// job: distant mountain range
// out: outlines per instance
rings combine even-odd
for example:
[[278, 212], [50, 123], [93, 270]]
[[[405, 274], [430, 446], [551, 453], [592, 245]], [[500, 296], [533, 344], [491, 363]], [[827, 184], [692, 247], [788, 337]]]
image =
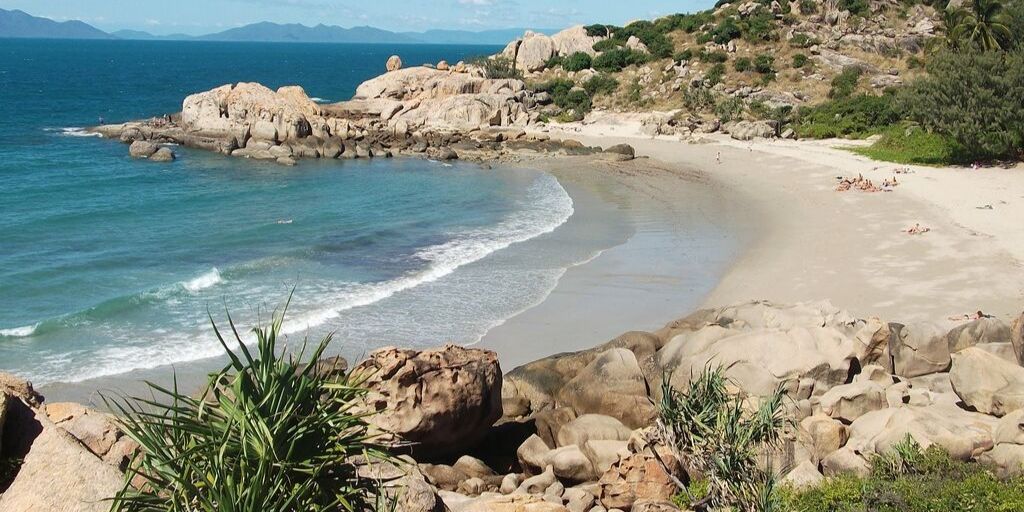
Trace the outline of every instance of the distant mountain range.
[[[100, 39], [220, 41], [248, 42], [362, 43], [413, 44], [479, 44], [502, 45], [522, 35], [527, 28], [515, 28], [477, 32], [454, 30], [429, 30], [425, 32], [393, 32], [367, 26], [348, 28], [324, 25], [309, 27], [299, 24], [281, 24], [266, 22], [252, 24], [202, 36], [179, 34], [160, 36], [137, 30], [124, 30], [108, 33], [80, 21], [57, 22], [48, 18], [36, 17], [19, 10], [0, 10], [0, 38]], [[553, 34], [557, 30], [545, 29], [532, 29], [538, 32]]]

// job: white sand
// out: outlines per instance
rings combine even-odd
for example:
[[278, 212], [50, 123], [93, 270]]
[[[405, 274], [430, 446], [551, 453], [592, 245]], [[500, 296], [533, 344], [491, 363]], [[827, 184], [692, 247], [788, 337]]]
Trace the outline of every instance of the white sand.
[[[573, 125], [562, 131], [551, 129], [551, 135], [577, 139], [587, 144], [607, 146], [621, 142], [631, 143], [640, 154], [684, 168], [699, 169], [745, 198], [733, 206], [756, 218], [757, 239], [704, 302], [710, 306], [752, 299], [768, 299], [783, 302], [827, 299], [859, 316], [878, 316], [890, 321], [928, 320], [952, 324], [948, 317], [980, 311], [1009, 320], [1024, 308], [1024, 174], [1021, 170], [912, 167], [913, 174], [894, 175], [902, 183], [891, 192], [867, 193], [857, 191], [835, 192], [836, 177], [862, 174], [878, 183], [893, 176], [897, 165], [877, 162], [830, 146], [838, 141], [815, 142], [769, 141], [747, 143], [716, 135], [708, 144], [689, 144], [664, 137], [656, 139], [638, 135], [639, 124], [632, 120], [615, 127], [607, 124]], [[924, 235], [911, 236], [903, 231], [917, 223], [932, 230]], [[720, 151], [722, 164], [715, 162]]]

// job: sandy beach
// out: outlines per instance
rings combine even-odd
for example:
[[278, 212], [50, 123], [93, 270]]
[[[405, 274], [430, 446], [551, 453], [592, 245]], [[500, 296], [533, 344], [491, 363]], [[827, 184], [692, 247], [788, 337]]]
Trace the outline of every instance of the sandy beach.
[[[585, 349], [631, 330], [653, 330], [698, 308], [762, 299], [783, 303], [826, 300], [860, 317], [878, 317], [887, 321], [932, 321], [949, 328], [977, 310], [1008, 321], [1018, 315], [1024, 302], [1024, 234], [1013, 222], [1024, 214], [1024, 175], [1002, 169], [945, 169], [911, 166], [908, 173], [895, 174], [896, 165], [876, 162], [831, 146], [840, 142], [740, 142], [720, 136], [701, 145], [641, 136], [621, 127], [590, 125], [551, 134], [603, 147], [621, 143], [632, 144], [641, 158], [627, 163], [584, 157], [531, 158], [520, 165], [553, 173], [573, 196], [578, 208], [569, 232], [528, 243], [573, 243], [572, 237], [608, 236], [613, 214], [633, 230], [622, 241], [567, 270], [547, 298], [489, 331], [477, 345], [497, 352], [505, 370], [555, 353]], [[46, 386], [47, 396], [97, 405], [96, 389], [133, 390], [141, 378], [169, 380], [164, 379], [154, 370], [70, 385]], [[888, 192], [836, 191], [837, 178], [862, 174], [876, 182], [895, 177], [901, 184]], [[218, 362], [176, 369], [185, 382], [196, 385]], [[927, 233], [912, 236], [905, 231], [916, 224], [929, 228]]]
[[[999, 168], [969, 169], [902, 166], [874, 161], [834, 147], [847, 141], [764, 141], [749, 143], [718, 136], [703, 144], [689, 144], [663, 137], [655, 139], [638, 135], [637, 126], [594, 125], [569, 127], [563, 134], [589, 144], [606, 146], [622, 142], [633, 144], [639, 154], [684, 169], [703, 169], [709, 179], [745, 198], [745, 204], [734, 206], [754, 219], [755, 240], [703, 302], [707, 307], [754, 299], [788, 302], [828, 299], [856, 315], [903, 321], [931, 321], [952, 325], [951, 318], [980, 311], [1007, 320], [1020, 313], [1024, 300], [1024, 233], [1016, 220], [1024, 216], [1024, 174]], [[854, 177], [860, 174], [878, 183], [895, 177], [901, 184], [889, 192], [835, 191], [838, 177]], [[908, 234], [906, 230], [918, 224], [931, 230], [921, 235]], [[895, 174], [896, 168], [906, 168], [910, 173]]]

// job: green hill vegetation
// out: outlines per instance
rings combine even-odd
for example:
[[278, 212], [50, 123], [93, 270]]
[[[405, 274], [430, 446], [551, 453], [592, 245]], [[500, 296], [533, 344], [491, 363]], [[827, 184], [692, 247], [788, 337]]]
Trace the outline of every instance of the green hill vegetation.
[[880, 138], [873, 146], [858, 150], [871, 157], [905, 163], [938, 164], [1021, 159], [1024, 143], [1024, 0], [970, 0], [958, 5], [942, 0], [758, 1], [719, 2], [714, 9], [631, 23], [624, 27], [597, 25], [585, 27], [589, 36], [603, 38], [594, 45], [595, 57], [582, 52], [550, 61], [546, 70], [527, 77], [533, 88], [550, 91], [556, 100], [547, 117], [563, 121], [579, 120], [595, 107], [616, 111], [680, 111], [676, 117], [691, 122], [766, 120], [781, 122], [778, 134], [790, 129], [800, 138]]

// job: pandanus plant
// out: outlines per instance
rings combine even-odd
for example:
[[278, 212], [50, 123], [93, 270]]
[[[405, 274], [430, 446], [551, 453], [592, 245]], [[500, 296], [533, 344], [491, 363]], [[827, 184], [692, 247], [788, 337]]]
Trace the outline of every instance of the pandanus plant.
[[214, 331], [230, 362], [211, 376], [204, 391], [195, 397], [180, 392], [176, 378], [171, 390], [149, 382], [151, 398], [105, 399], [112, 409], [119, 412], [122, 430], [142, 447], [127, 471], [126, 485], [111, 502], [113, 512], [171, 511], [208, 512], [294, 511], [357, 511], [374, 509], [381, 494], [378, 482], [361, 476], [360, 467], [388, 457], [374, 442], [363, 414], [354, 408], [365, 391], [346, 376], [319, 371], [317, 363], [330, 343], [331, 335], [322, 339], [304, 361], [306, 342], [295, 358], [283, 355], [279, 344], [286, 305], [280, 314], [275, 314], [269, 327], [254, 327], [255, 353], [244, 343], [229, 315], [234, 350], [214, 323]]

